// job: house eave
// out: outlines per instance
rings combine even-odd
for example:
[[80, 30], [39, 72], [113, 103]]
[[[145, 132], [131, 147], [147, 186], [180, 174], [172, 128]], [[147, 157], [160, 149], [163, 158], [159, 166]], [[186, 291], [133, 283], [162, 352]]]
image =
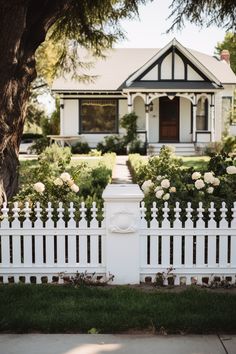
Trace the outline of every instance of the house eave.
[[133, 88], [124, 88], [123, 91], [124, 93], [137, 92], [143, 92], [147, 93], [154, 92], [161, 92], [159, 93], [168, 92], [192, 92], [190, 93], [199, 92], [217, 92], [224, 89], [223, 88], [223, 87], [208, 89], [153, 89], [137, 88], [131, 87]]

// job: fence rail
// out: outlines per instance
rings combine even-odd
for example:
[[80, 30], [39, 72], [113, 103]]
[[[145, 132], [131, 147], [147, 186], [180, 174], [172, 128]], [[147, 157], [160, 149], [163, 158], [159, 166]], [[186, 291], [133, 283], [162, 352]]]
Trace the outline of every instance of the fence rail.
[[[157, 273], [168, 273], [168, 268], [174, 268], [165, 279], [165, 283], [171, 275], [176, 285], [183, 283], [189, 284], [193, 282], [202, 283], [213, 276], [224, 277], [235, 284], [236, 266], [236, 202], [229, 210], [224, 202], [218, 211], [212, 202], [210, 208], [205, 211], [201, 202], [195, 211], [189, 202], [183, 211], [178, 202], [171, 211], [166, 201], [162, 210], [158, 211], [155, 202], [149, 211], [143, 202], [137, 206], [137, 213], [119, 196], [119, 209], [114, 201], [108, 200], [105, 204], [105, 216], [102, 222], [97, 220], [97, 208], [94, 202], [90, 211], [91, 219], [87, 221], [86, 214], [87, 210], [83, 202], [79, 209], [79, 220], [75, 220], [75, 209], [72, 202], [68, 208], [63, 208], [62, 202], [54, 211], [50, 202], [44, 211], [38, 202], [33, 211], [27, 202], [21, 210], [16, 202], [10, 211], [5, 203], [1, 210], [0, 235], [0, 281], [4, 283], [23, 281], [27, 283], [32, 282], [50, 282], [54, 280], [64, 281], [58, 275], [63, 272], [68, 278], [78, 272], [96, 273], [98, 277], [104, 276], [115, 269], [115, 279], [127, 260], [128, 265], [136, 260], [139, 281], [154, 281]], [[129, 273], [129, 267], [124, 270], [120, 283], [126, 283], [125, 271]], [[136, 237], [138, 246], [133, 247], [131, 243]], [[146, 220], [146, 214], [151, 214], [151, 221]]]

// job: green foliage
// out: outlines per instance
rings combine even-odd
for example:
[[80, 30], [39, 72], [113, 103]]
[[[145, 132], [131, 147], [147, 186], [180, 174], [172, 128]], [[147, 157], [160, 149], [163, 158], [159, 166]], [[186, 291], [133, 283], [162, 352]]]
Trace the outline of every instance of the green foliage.
[[38, 127], [40, 127], [40, 123], [47, 118], [46, 114], [44, 110], [38, 101], [38, 95], [42, 92], [39, 90], [35, 90], [31, 89], [31, 92], [27, 107], [25, 118], [25, 128], [29, 131], [34, 124]]
[[50, 135], [58, 135], [60, 132], [60, 109], [59, 100], [56, 100], [56, 108], [54, 112], [52, 114], [50, 118], [48, 118], [46, 117], [41, 120], [41, 125], [42, 131], [45, 136]]
[[96, 328], [99, 333], [118, 333], [135, 330], [151, 331], [157, 333], [164, 329], [168, 334], [175, 333], [211, 333], [234, 333], [236, 326], [236, 296], [234, 291], [217, 292], [193, 287], [181, 291], [171, 290], [167, 291], [148, 287], [147, 289], [126, 287], [100, 287], [84, 286], [77, 288], [73, 286], [38, 285], [11, 284], [11, 285], [0, 285], [0, 311], [1, 315], [0, 332], [26, 333], [30, 332], [51, 333], [86, 333]]
[[101, 151], [103, 154], [109, 152], [113, 152], [119, 155], [123, 155], [126, 154], [126, 147], [123, 138], [117, 135], [113, 135], [109, 136], [106, 136], [103, 141], [98, 143], [97, 146], [97, 150]]
[[229, 136], [225, 138], [220, 142], [217, 142], [210, 145], [206, 148], [206, 152], [211, 158], [208, 164], [208, 170], [213, 171], [215, 174], [220, 175], [224, 175], [227, 167], [233, 164], [234, 157], [236, 156], [236, 137], [234, 136]]
[[31, 144], [30, 151], [32, 153], [34, 153], [38, 155], [42, 153], [46, 148], [47, 147], [48, 147], [50, 142], [49, 138], [45, 137], [41, 137], [41, 138], [36, 139], [32, 145]]
[[141, 141], [137, 139], [137, 115], [133, 112], [123, 116], [120, 121], [121, 127], [126, 129], [126, 133], [123, 137], [115, 135], [105, 137], [103, 141], [98, 143], [97, 148], [99, 150], [103, 153], [108, 152], [114, 152], [119, 155], [123, 155], [127, 153], [127, 149], [131, 153], [137, 153], [146, 154], [146, 147]]
[[[97, 166], [91, 167], [85, 162], [80, 162], [71, 166], [70, 164], [71, 154], [69, 148], [60, 148], [55, 144], [48, 148], [40, 155], [38, 160], [32, 165], [27, 164], [23, 170], [24, 179], [22, 178], [21, 188], [18, 194], [14, 197], [13, 201], [19, 201], [23, 203], [29, 201], [31, 208], [35, 207], [36, 202], [40, 202], [43, 208], [47, 207], [47, 203], [50, 201], [53, 207], [57, 208], [60, 201], [68, 208], [70, 202], [73, 202], [76, 210], [75, 216], [79, 217], [80, 202], [85, 201], [87, 208], [91, 208], [93, 201], [97, 201], [97, 206], [99, 210], [97, 218], [101, 218], [101, 211], [103, 203], [101, 197], [103, 191], [107, 184], [111, 181], [112, 171], [115, 159], [115, 154], [105, 154], [101, 159]], [[91, 218], [91, 213], [88, 209], [87, 218]], [[65, 214], [65, 219], [69, 216]]]
[[125, 115], [121, 118], [120, 122], [120, 126], [125, 129], [126, 129], [126, 134], [123, 139], [124, 139], [124, 143], [126, 146], [131, 143], [137, 139], [137, 122], [138, 116], [133, 112], [130, 113]]
[[129, 145], [129, 152], [130, 154], [137, 153], [141, 154], [142, 155], [146, 155], [146, 147], [145, 143], [141, 142], [143, 141], [137, 140], [132, 141]]
[[139, 3], [145, 3], [145, 0], [134, 0], [130, 1], [126, 0], [111, 0], [102, 2], [100, 1], [83, 1], [71, 0], [66, 2], [65, 7], [60, 13], [57, 7], [53, 16], [54, 24], [50, 29], [46, 43], [38, 51], [37, 58], [40, 62], [37, 68], [49, 84], [55, 76], [70, 71], [73, 75], [81, 80], [89, 80], [90, 78], [86, 75], [85, 71], [90, 63], [84, 62], [80, 57], [80, 47], [84, 47], [88, 49], [96, 56], [103, 55], [102, 51], [111, 47], [119, 39], [123, 38], [123, 32], [119, 21], [126, 18], [131, 18], [138, 14], [138, 7]]
[[230, 65], [235, 74], [236, 74], [236, 33], [231, 32], [227, 32], [225, 35], [224, 39], [222, 42], [218, 42], [215, 49], [217, 54], [220, 55], [221, 51], [225, 49], [226, 49], [229, 51], [230, 55]]
[[56, 144], [52, 144], [51, 146], [47, 147], [39, 157], [39, 161], [42, 165], [43, 164], [45, 163], [50, 164], [51, 168], [59, 171], [59, 172], [64, 170], [69, 163], [70, 165], [71, 157], [72, 157], [71, 150], [69, 147], [62, 148], [60, 147]]
[[22, 139], [20, 140], [29, 140], [27, 139], [31, 140], [34, 140], [38, 139], [42, 137], [42, 134], [32, 133], [25, 133], [22, 135]]
[[171, 27], [168, 31], [179, 29], [183, 28], [186, 20], [202, 27], [204, 26], [208, 27], [214, 24], [221, 28], [223, 27], [227, 29], [227, 31], [233, 30], [234, 32], [235, 26], [235, 17], [236, 5], [235, 0], [173, 0], [170, 6], [171, 12], [169, 18], [173, 18], [173, 21]]
[[[214, 160], [209, 161], [208, 169], [199, 170], [197, 171], [192, 168], [183, 168], [183, 161], [174, 157], [168, 148], [163, 147], [160, 152], [160, 156], [152, 157], [145, 161], [140, 155], [129, 155], [129, 161], [134, 179], [140, 186], [144, 192], [148, 210], [151, 208], [153, 202], [155, 201], [159, 210], [164, 206], [164, 201], [168, 201], [171, 211], [170, 215], [171, 221], [174, 214], [173, 211], [176, 201], [180, 202], [180, 208], [187, 208], [187, 202], [192, 202], [192, 207], [196, 210], [199, 202], [203, 202], [204, 208], [210, 207], [210, 202], [214, 202], [216, 207], [219, 208], [224, 200], [230, 209], [236, 199], [236, 170], [233, 166], [235, 163], [233, 159], [223, 160], [222, 155], [217, 155]], [[163, 217], [159, 212], [159, 221]], [[146, 217], [151, 218], [150, 212]], [[229, 165], [231, 170], [228, 170]]]
[[[134, 165], [132, 164], [132, 168], [134, 168], [135, 178], [138, 183], [143, 183], [147, 179], [151, 179], [155, 176], [162, 175], [174, 176], [178, 173], [182, 173], [181, 167], [183, 163], [182, 160], [173, 156], [173, 152], [169, 146], [164, 146], [161, 148], [160, 155], [149, 158], [148, 163], [143, 163], [138, 161], [138, 155], [135, 155], [135, 160]], [[132, 156], [131, 161], [132, 162]], [[129, 159], [130, 160], [130, 156]]]
[[88, 154], [90, 152], [90, 148], [87, 142], [79, 142], [81, 141], [77, 142], [76, 144], [72, 145], [71, 150], [72, 153], [75, 154]]

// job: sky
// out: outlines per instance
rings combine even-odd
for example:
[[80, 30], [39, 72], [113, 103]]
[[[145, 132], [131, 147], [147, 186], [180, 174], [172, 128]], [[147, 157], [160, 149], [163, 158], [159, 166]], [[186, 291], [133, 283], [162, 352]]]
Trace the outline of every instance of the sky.
[[148, 2], [145, 6], [140, 4], [139, 9], [140, 19], [126, 20], [121, 22], [123, 30], [125, 30], [127, 39], [118, 43], [115, 47], [132, 48], [159, 48], [163, 47], [175, 37], [181, 44], [188, 48], [194, 49], [207, 54], [214, 55], [214, 48], [218, 42], [221, 42], [224, 38], [225, 34], [225, 30], [212, 26], [209, 28], [204, 28], [202, 29], [196, 26], [186, 22], [185, 27], [180, 31], [176, 31], [169, 34], [165, 33], [170, 26], [172, 21], [167, 19], [171, 12], [168, 8], [172, 1], [170, 0], [155, 0], [152, 2]]

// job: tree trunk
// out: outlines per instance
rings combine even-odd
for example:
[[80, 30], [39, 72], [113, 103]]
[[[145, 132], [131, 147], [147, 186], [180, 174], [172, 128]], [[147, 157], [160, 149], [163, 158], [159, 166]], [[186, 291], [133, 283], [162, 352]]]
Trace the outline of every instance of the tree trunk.
[[19, 147], [23, 131], [26, 107], [30, 92], [30, 86], [32, 81], [36, 78], [35, 59], [35, 52], [38, 47], [45, 39], [48, 30], [64, 11], [70, 0], [14, 0], [8, 1], [4, 0], [0, 0], [0, 88], [0, 204], [5, 199], [11, 198], [17, 191], [18, 187], [19, 163], [18, 159]]

